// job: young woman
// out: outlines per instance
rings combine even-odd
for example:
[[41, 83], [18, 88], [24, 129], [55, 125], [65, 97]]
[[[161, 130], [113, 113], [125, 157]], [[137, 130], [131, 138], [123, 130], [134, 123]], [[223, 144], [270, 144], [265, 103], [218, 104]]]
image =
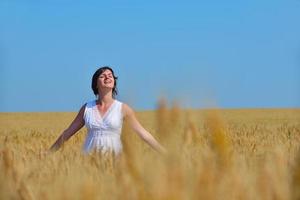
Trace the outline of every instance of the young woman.
[[98, 69], [94, 74], [92, 78], [92, 89], [94, 93], [98, 98], [95, 100], [90, 101], [83, 105], [76, 117], [70, 125], [58, 138], [55, 143], [51, 146], [50, 150], [55, 151], [60, 148], [62, 144], [72, 136], [85, 125], [87, 127], [88, 133], [84, 145], [84, 152], [88, 153], [92, 151], [97, 151], [103, 153], [108, 152], [112, 152], [116, 155], [119, 155], [122, 151], [122, 145], [120, 137], [122, 129], [122, 125], [124, 118], [128, 119], [130, 125], [135, 132], [147, 143], [154, 149], [163, 154], [167, 153], [166, 152], [165, 148], [160, 145], [149, 132], [144, 129], [135, 116], [134, 111], [128, 105], [117, 100], [114, 98], [117, 94], [117, 78], [114, 74], [114, 71], [109, 67], [105, 66]]

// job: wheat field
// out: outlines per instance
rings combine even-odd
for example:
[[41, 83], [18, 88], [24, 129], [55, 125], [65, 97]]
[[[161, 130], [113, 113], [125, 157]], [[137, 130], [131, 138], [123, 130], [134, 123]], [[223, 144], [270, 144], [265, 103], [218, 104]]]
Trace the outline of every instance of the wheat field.
[[243, 200], [300, 199], [300, 109], [245, 109], [227, 110], [221, 109], [199, 110], [182, 110], [178, 107], [168, 108], [162, 105], [155, 111], [138, 112], [137, 116], [142, 125], [168, 150], [168, 156], [163, 156], [152, 149], [130, 130], [124, 121], [122, 136], [124, 152], [120, 158], [114, 159], [109, 155], [100, 155], [95, 153], [88, 156], [82, 154], [82, 147], [86, 132], [85, 127], [63, 145], [60, 150], [54, 153], [47, 154], [46, 151], [75, 117], [76, 113], [0, 113], [0, 199], [98, 199], [147, 200], [145, 199], [166, 200], [218, 199], [231, 200], [239, 199]]

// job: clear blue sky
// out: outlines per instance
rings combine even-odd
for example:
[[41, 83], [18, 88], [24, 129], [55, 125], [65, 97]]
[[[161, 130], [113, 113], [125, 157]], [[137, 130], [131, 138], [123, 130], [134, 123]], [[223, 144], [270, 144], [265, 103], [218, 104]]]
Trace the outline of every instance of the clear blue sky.
[[160, 95], [165, 95], [171, 103], [175, 98], [185, 107], [200, 108], [212, 102], [221, 108], [300, 107], [300, 0], [269, 0], [235, 1], [231, 0], [197, 1], [115, 1], [37, 0], [0, 0], [0, 112], [30, 111], [77, 111], [83, 103], [90, 99], [95, 98], [90, 87], [92, 75], [97, 68], [104, 65], [112, 66], [119, 77], [119, 94], [118, 99], [126, 102], [137, 110], [154, 109]]

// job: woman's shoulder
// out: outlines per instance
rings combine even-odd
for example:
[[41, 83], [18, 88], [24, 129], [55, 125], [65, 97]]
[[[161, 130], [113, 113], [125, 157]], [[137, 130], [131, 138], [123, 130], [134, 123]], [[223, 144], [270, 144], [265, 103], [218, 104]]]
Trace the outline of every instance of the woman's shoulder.
[[96, 102], [96, 100], [88, 100], [83, 106], [87, 108], [93, 108], [91, 107], [95, 106]]
[[134, 113], [133, 109], [127, 104], [126, 103], [122, 103], [122, 110], [123, 116], [127, 116], [130, 115]]
[[115, 99], [115, 102], [118, 104], [123, 106], [124, 102], [121, 101], [117, 99]]

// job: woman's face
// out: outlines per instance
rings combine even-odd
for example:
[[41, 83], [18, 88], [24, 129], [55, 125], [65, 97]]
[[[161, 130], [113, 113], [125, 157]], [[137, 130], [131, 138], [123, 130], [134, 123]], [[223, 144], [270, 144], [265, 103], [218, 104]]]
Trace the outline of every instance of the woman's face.
[[112, 72], [109, 70], [104, 70], [106, 71], [102, 72], [98, 78], [97, 85], [97, 87], [101, 89], [102, 88], [108, 88], [113, 89], [115, 80], [114, 79]]

